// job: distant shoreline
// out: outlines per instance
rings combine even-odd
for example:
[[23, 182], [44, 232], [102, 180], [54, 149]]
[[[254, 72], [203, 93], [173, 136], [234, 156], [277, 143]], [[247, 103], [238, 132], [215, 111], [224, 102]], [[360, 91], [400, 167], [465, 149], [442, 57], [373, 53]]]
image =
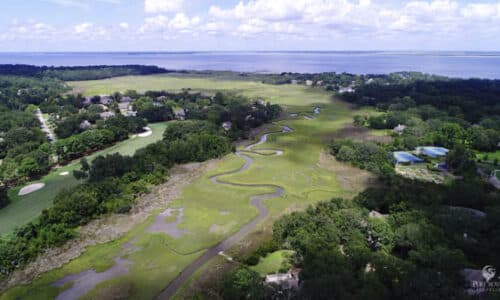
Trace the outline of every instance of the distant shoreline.
[[300, 73], [322, 73], [329, 72], [359, 74], [386, 74], [404, 71], [412, 71], [449, 77], [465, 79], [469, 78], [500, 79], [500, 51], [381, 51], [374, 50], [370, 51], [196, 51], [104, 52], [0, 52], [0, 64], [23, 64], [39, 66], [84, 66], [107, 65], [133, 65], [156, 66], [170, 70], [211, 71], [225, 71], [266, 74], [277, 74], [285, 72]]

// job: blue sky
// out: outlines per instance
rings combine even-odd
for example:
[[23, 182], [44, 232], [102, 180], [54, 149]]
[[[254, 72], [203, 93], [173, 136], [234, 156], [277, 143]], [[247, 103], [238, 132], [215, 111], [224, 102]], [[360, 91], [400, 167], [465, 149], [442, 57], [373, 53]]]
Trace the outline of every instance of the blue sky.
[[376, 0], [87, 0], [2, 0], [0, 12], [0, 51], [153, 51], [268, 50], [482, 50], [489, 51], [500, 50], [500, 0], [420, 0], [410, 1]]

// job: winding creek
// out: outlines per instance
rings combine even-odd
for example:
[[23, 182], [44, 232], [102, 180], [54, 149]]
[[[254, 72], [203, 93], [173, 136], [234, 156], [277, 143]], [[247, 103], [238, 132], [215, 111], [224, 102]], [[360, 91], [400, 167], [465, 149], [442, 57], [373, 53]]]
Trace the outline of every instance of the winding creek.
[[[264, 205], [263, 200], [282, 196], [285, 191], [283, 187], [271, 184], [248, 184], [234, 183], [220, 179], [222, 176], [244, 172], [253, 164], [254, 159], [242, 152], [268, 156], [278, 156], [283, 155], [284, 151], [275, 149], [259, 149], [267, 152], [260, 153], [252, 148], [267, 142], [268, 135], [272, 134], [292, 132], [291, 128], [285, 126], [281, 132], [273, 132], [262, 135], [259, 141], [246, 147], [241, 151], [237, 151], [236, 155], [245, 159], [245, 164], [239, 169], [215, 175], [209, 178], [214, 184], [255, 188], [269, 187], [275, 190], [273, 193], [261, 194], [250, 197], [250, 202], [258, 211], [258, 215], [252, 220], [241, 228], [237, 232], [215, 245], [207, 249], [204, 254], [187, 266], [157, 297], [157, 299], [168, 299], [174, 296], [180, 287], [202, 266], [220, 253], [232, 246], [258, 225], [269, 213], [268, 208]], [[75, 274], [70, 274], [59, 280], [50, 284], [55, 287], [61, 287], [67, 284], [72, 283], [71, 287], [61, 292], [56, 298], [58, 300], [69, 300], [78, 299], [96, 287], [98, 284], [116, 277], [127, 275], [129, 272], [130, 261], [124, 259], [120, 256], [115, 257], [115, 265], [111, 268], [103, 272], [99, 273], [91, 269]], [[183, 213], [182, 209], [177, 210], [176, 221], [171, 223], [165, 223], [165, 217], [171, 216], [174, 212], [174, 209], [167, 209], [166, 211], [158, 215], [153, 223], [147, 231], [152, 232], [162, 232], [179, 238], [186, 232], [176, 227], [181, 221]], [[138, 249], [132, 249], [129, 243], [122, 246], [125, 252], [134, 252]]]
[[[257, 226], [259, 222], [263, 220], [268, 215], [269, 211], [263, 202], [267, 199], [274, 198], [282, 196], [285, 192], [284, 188], [280, 186], [271, 184], [249, 184], [233, 183], [219, 178], [226, 175], [241, 173], [245, 171], [253, 164], [254, 159], [241, 151], [237, 151], [236, 155], [245, 159], [245, 164], [240, 168], [236, 170], [222, 173], [212, 176], [210, 179], [213, 183], [222, 185], [246, 187], [270, 187], [275, 189], [274, 193], [261, 194], [250, 197], [250, 202], [258, 211], [258, 215], [251, 221], [239, 229], [239, 231], [228, 237], [224, 240], [206, 250], [204, 254], [198, 258], [185, 268], [155, 299], [168, 299], [172, 298], [183, 284], [201, 267], [213, 258], [217, 256], [219, 252], [224, 251], [232, 246]], [[252, 150], [254, 147], [265, 143], [270, 134], [283, 133], [281, 132], [274, 132], [262, 135], [259, 141], [244, 148], [245, 152], [253, 153], [261, 155], [271, 155], [278, 156], [283, 154], [283, 150], [269, 149], [261, 149], [268, 151], [274, 151], [274, 153], [268, 154], [263, 154]], [[287, 127], [282, 132], [292, 132], [291, 128]]]

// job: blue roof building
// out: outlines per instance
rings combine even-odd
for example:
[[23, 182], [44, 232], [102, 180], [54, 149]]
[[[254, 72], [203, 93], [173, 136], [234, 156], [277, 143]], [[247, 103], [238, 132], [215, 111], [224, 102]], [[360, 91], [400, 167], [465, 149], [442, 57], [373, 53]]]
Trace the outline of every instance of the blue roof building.
[[420, 163], [424, 161], [410, 153], [402, 151], [396, 151], [398, 152], [393, 152], [393, 156], [396, 161], [398, 164], [407, 163], [413, 164], [414, 163]]
[[431, 157], [443, 157], [447, 155], [449, 151], [448, 149], [442, 147], [426, 146], [424, 147], [417, 147], [416, 152], [420, 155], [425, 155]]

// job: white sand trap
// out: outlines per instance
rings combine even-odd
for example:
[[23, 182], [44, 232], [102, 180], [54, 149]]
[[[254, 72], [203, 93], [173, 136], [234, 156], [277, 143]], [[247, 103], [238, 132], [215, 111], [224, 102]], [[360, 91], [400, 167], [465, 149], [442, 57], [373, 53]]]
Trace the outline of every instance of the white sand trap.
[[140, 137], [147, 137], [152, 135], [152, 130], [148, 127], [144, 127], [145, 132], [141, 133], [136, 136]]
[[279, 156], [283, 155], [284, 152], [281, 150], [277, 150], [275, 154], [277, 156]]
[[43, 183], [36, 183], [24, 187], [19, 191], [18, 195], [21, 196], [27, 195], [34, 192], [44, 188], [45, 184]]
[[69, 174], [69, 172], [65, 171], [66, 172], [62, 172], [58, 175], [63, 176], [68, 176]]

